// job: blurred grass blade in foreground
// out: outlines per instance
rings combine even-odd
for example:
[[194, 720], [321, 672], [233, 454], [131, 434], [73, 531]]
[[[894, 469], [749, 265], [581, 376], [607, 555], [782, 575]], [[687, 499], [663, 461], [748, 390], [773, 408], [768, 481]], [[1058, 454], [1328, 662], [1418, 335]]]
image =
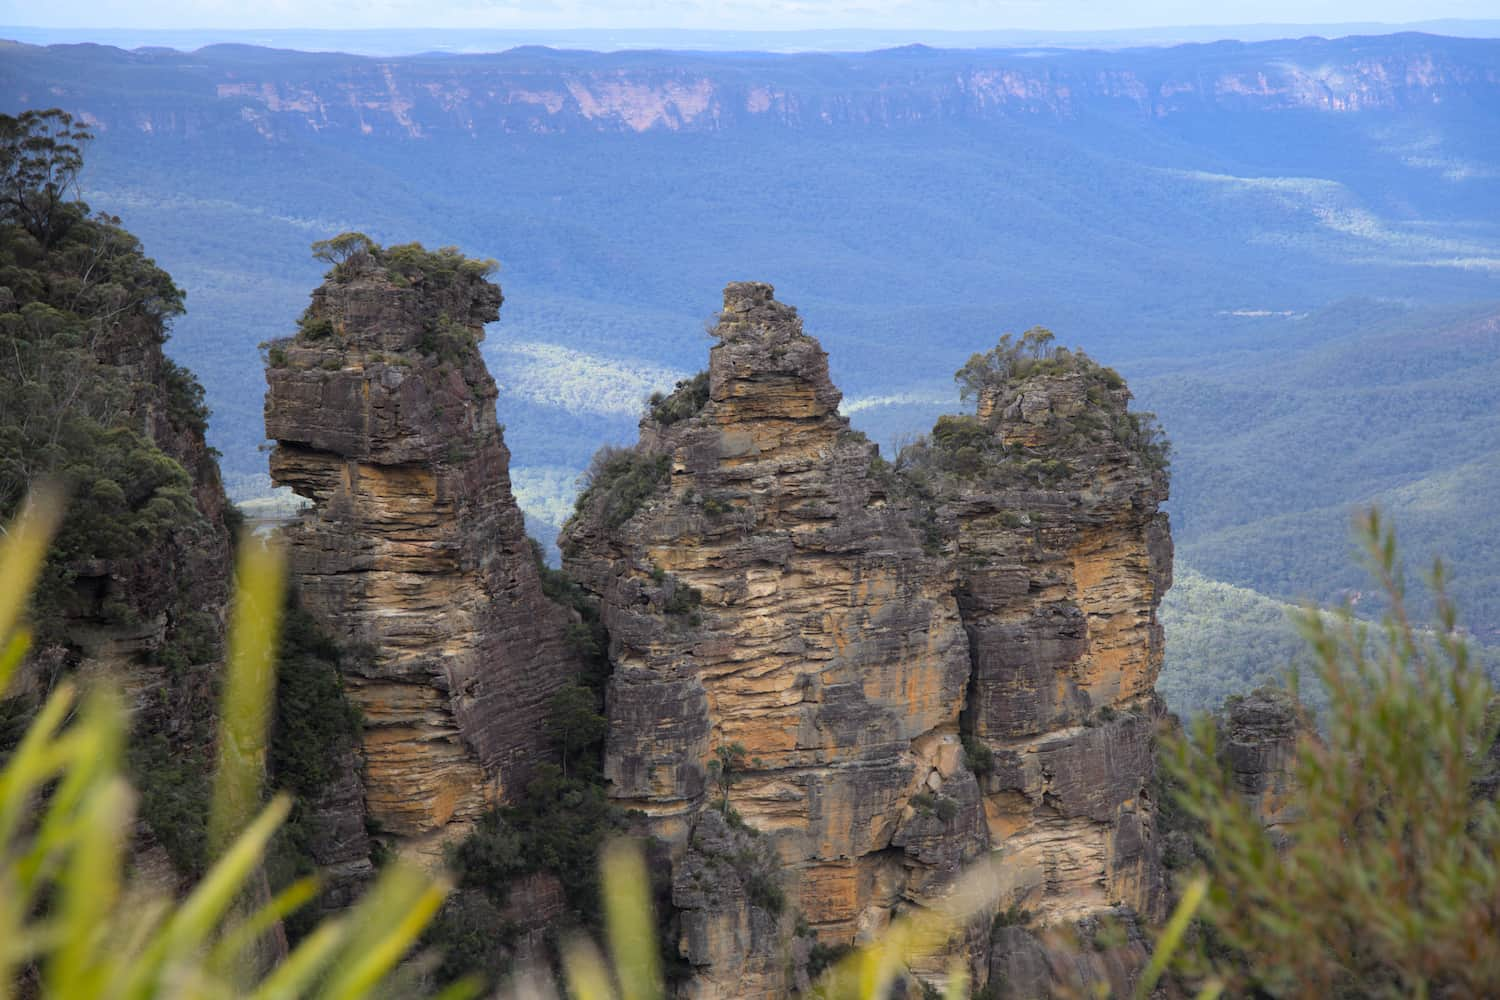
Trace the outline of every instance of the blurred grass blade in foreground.
[[233, 610], [219, 726], [217, 769], [210, 826], [210, 844], [217, 853], [248, 821], [258, 807], [265, 763], [272, 700], [275, 688], [277, 642], [284, 585], [284, 554], [278, 545], [264, 544], [248, 533], [239, 548]]
[[29, 635], [18, 625], [46, 556], [47, 548], [60, 520], [65, 503], [63, 492], [52, 486], [43, 486], [29, 495], [19, 514], [0, 539], [0, 696], [6, 694], [11, 677], [23, 658], [29, 645]]
[[[411, 949], [445, 896], [446, 886], [403, 864], [391, 865], [351, 913], [319, 924], [263, 979], [260, 942], [287, 915], [314, 898], [315, 882], [303, 879], [271, 899], [264, 869], [267, 848], [291, 808], [285, 795], [261, 805], [283, 583], [282, 557], [276, 549], [251, 542], [241, 548], [220, 723], [221, 742], [212, 821], [217, 861], [179, 901], [127, 876], [136, 797], [120, 771], [130, 716], [116, 688], [105, 679], [92, 681], [83, 697], [67, 679], [53, 689], [14, 748], [0, 762], [0, 1000], [10, 1000], [22, 978], [31, 981], [26, 993], [58, 1000], [147, 1000], [159, 997], [359, 1000], [374, 995]], [[8, 683], [25, 658], [29, 640], [21, 621], [62, 507], [57, 493], [37, 493], [0, 539], [0, 679]]]

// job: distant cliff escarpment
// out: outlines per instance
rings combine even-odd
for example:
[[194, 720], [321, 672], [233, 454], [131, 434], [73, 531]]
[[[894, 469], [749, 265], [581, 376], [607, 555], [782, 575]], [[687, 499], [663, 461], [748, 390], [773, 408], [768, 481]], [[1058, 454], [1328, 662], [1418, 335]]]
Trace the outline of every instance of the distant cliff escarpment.
[[[827, 947], [854, 943], [877, 931], [904, 908], [932, 904], [978, 858], [997, 860], [1003, 910], [1028, 916], [998, 936], [987, 918], [916, 975], [934, 982], [954, 957], [967, 962], [978, 985], [1010, 975], [1018, 953], [1046, 964], [1046, 947], [1023, 925], [1071, 925], [1114, 909], [1154, 918], [1164, 902], [1150, 791], [1162, 641], [1154, 610], [1170, 580], [1164, 447], [1149, 420], [1127, 411], [1128, 393], [1116, 374], [1033, 333], [974, 359], [963, 374], [978, 399], [978, 415], [948, 417], [892, 466], [839, 415], [824, 351], [766, 284], [728, 286], [707, 371], [651, 405], [634, 450], [601, 452], [562, 541], [565, 569], [598, 599], [611, 638], [606, 773], [618, 801], [646, 813], [652, 831], [674, 846], [682, 954], [694, 969], [693, 996], [786, 996], [797, 971], [779, 958], [799, 929]], [[701, 854], [722, 839], [718, 815], [730, 815], [774, 850], [776, 894], [734, 891], [705, 906]]]
[[277, 444], [271, 458], [272, 477], [313, 502], [297, 523], [286, 528], [294, 582], [311, 614], [361, 654], [344, 666], [348, 694], [362, 712], [363, 803], [374, 826], [394, 838], [402, 849], [435, 860], [491, 806], [513, 795], [549, 745], [540, 725], [547, 700], [579, 668], [564, 638], [564, 612], [542, 596], [535, 558], [508, 483], [508, 452], [495, 419], [496, 388], [477, 352], [484, 325], [498, 318], [501, 290], [486, 280], [487, 266], [449, 251], [430, 253], [414, 245], [384, 249], [355, 238], [327, 251], [339, 261], [313, 296], [295, 337], [268, 345], [266, 428]]
[[[64, 102], [83, 111], [101, 128], [190, 135], [219, 121], [252, 130], [269, 142], [312, 131], [354, 138], [513, 135], [575, 132], [720, 131], [765, 125], [801, 129], [859, 126], [904, 127], [945, 122], [1076, 116], [1099, 111], [1151, 119], [1213, 111], [1309, 111], [1335, 113], [1491, 103], [1500, 80], [1500, 54], [1485, 40], [1403, 36], [1183, 46], [1171, 50], [1079, 51], [947, 51], [916, 46], [865, 54], [732, 55], [651, 52], [583, 53], [524, 48], [493, 55], [380, 58], [211, 46], [189, 54], [156, 49], [111, 53], [81, 74], [78, 63], [98, 47], [13, 45], [5, 51], [20, 87], [18, 102]], [[152, 102], [127, 108], [105, 97], [152, 82]]]

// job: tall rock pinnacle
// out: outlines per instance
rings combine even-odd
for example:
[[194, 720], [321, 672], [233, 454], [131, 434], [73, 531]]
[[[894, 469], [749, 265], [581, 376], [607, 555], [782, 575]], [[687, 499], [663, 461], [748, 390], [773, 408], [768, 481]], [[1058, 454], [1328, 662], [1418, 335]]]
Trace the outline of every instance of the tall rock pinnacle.
[[[826, 354], [766, 284], [728, 286], [705, 387], [688, 382], [644, 419], [639, 448], [600, 464], [562, 543], [566, 568], [599, 597], [615, 666], [610, 688], [606, 771], [618, 799], [649, 814], [656, 833], [678, 844], [712, 842], [718, 834], [695, 819], [719, 794], [707, 780], [719, 751], [742, 746], [745, 756], [728, 794], [734, 811], [776, 845], [790, 898], [818, 934], [843, 941], [882, 924], [902, 892], [926, 892], [934, 866], [955, 870], [967, 857], [925, 851], [908, 804], [915, 794], [940, 788], [966, 811], [960, 823], [981, 826], [976, 781], [962, 766], [957, 724], [969, 668], [949, 561], [924, 547], [875, 448], [836, 413], [840, 395], [828, 379]], [[766, 928], [728, 908], [704, 905], [690, 885], [677, 885], [673, 895], [684, 914], [687, 959], [699, 969], [697, 996], [786, 996], [784, 959], [764, 951]], [[633, 477], [654, 483], [630, 509], [619, 484]]]
[[[895, 469], [840, 415], [824, 352], [767, 284], [729, 285], [707, 372], [652, 403], [635, 450], [602, 452], [562, 542], [566, 568], [597, 598], [612, 639], [606, 772], [616, 799], [647, 814], [654, 832], [674, 845], [673, 900], [681, 919], [680, 951], [696, 970], [685, 996], [787, 996], [789, 927], [755, 891], [756, 880], [777, 879], [808, 928], [826, 944], [851, 943], [879, 930], [903, 908], [933, 904], [973, 862], [991, 857], [1001, 906], [1030, 910], [1042, 924], [1070, 924], [1118, 906], [1155, 915], [1163, 895], [1149, 788], [1161, 637], [1154, 610], [1169, 580], [1170, 540], [1157, 506], [1165, 496], [1164, 456], [1148, 421], [1127, 412], [1128, 392], [1117, 376], [1084, 357], [1028, 339], [1011, 357], [1004, 342], [976, 376], [980, 415], [942, 418], [930, 440], [904, 452]], [[1017, 954], [994, 954], [987, 916], [915, 974], [939, 981], [950, 958], [966, 959], [976, 984], [1013, 971]], [[769, 872], [726, 863], [756, 850], [720, 812], [772, 845], [779, 864]], [[1044, 945], [1019, 927], [1000, 939], [1043, 957]]]
[[[1158, 919], [1166, 898], [1150, 788], [1155, 768], [1154, 739], [1162, 708], [1153, 690], [1164, 650], [1156, 610], [1170, 582], [1172, 548], [1166, 515], [1158, 510], [1167, 495], [1166, 449], [1149, 415], [1129, 412], [1130, 393], [1118, 375], [1081, 354], [1052, 346], [1049, 332], [1037, 330], [975, 358], [960, 373], [960, 381], [979, 398], [977, 415], [942, 417], [927, 440], [903, 452], [897, 464], [928, 498], [954, 545], [960, 604], [973, 662], [963, 727], [975, 758], [984, 762], [980, 778], [1004, 904], [1024, 910], [1041, 926], [1069, 924], [1115, 908]], [[1010, 928], [994, 941], [990, 973], [1020, 983], [1017, 970], [1047, 949], [1023, 928]], [[1080, 975], [1113, 975], [1107, 962]], [[1072, 984], [1086, 993], [1100, 981]]]
[[297, 336], [270, 346], [265, 427], [277, 444], [271, 458], [272, 478], [313, 502], [288, 531], [293, 576], [307, 608], [339, 635], [369, 651], [346, 677], [349, 693], [364, 713], [365, 796], [369, 816], [417, 854], [435, 858], [491, 804], [510, 796], [548, 745], [543, 728], [548, 696], [578, 669], [566, 642], [564, 613], [541, 594], [537, 568], [508, 479], [509, 456], [495, 418], [496, 389], [478, 353], [485, 323], [495, 320], [503, 297], [483, 266], [448, 250], [432, 253], [412, 246], [361, 248], [333, 269], [313, 297]]

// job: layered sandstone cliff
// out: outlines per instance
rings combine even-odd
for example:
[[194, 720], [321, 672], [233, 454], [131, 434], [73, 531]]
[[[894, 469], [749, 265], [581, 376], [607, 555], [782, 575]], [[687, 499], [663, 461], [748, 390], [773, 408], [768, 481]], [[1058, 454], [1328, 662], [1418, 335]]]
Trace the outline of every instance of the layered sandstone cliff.
[[1162, 709], [1153, 691], [1164, 649], [1156, 608], [1170, 582], [1171, 545], [1166, 516], [1157, 509], [1166, 496], [1165, 456], [1150, 424], [1128, 411], [1129, 392], [1114, 373], [1080, 354], [1047, 346], [997, 349], [977, 385], [978, 413], [940, 420], [928, 446], [904, 455], [902, 464], [921, 483], [955, 537], [959, 600], [973, 659], [964, 729], [991, 765], [981, 778], [988, 824], [1011, 901], [1046, 922], [1076, 919], [1118, 904], [1155, 917], [1163, 901], [1147, 786], [1154, 769], [1154, 734]]
[[[841, 397], [828, 378], [826, 355], [767, 285], [735, 284], [726, 289], [701, 410], [670, 422], [648, 414], [637, 450], [598, 471], [562, 541], [565, 568], [600, 598], [614, 669], [609, 688], [606, 774], [619, 801], [647, 813], [657, 834], [681, 844], [710, 797], [707, 768], [717, 749], [740, 745], [746, 758], [732, 790], [733, 806], [750, 826], [771, 838], [784, 865], [788, 897], [820, 936], [843, 941], [880, 928], [904, 894], [925, 892], [929, 868], [965, 860], [928, 846], [913, 826], [910, 800], [920, 791], [951, 782], [959, 790], [974, 783], [961, 763], [957, 725], [969, 669], [950, 562], [924, 546], [875, 451], [836, 411]], [[695, 996], [780, 996], [788, 990], [779, 962], [758, 970], [737, 951], [756, 935], [740, 927], [685, 932], [689, 958], [700, 969]], [[636, 469], [654, 482], [636, 510], [620, 507], [616, 482]], [[679, 905], [709, 921], [739, 919], [679, 898]], [[655, 409], [668, 420], [686, 408], [676, 396]], [[958, 821], [973, 826], [978, 795], [969, 794], [970, 814]]]
[[496, 389], [478, 354], [484, 324], [497, 318], [501, 291], [485, 279], [486, 270], [450, 251], [432, 253], [412, 247], [361, 248], [334, 269], [312, 299], [297, 336], [269, 348], [266, 433], [277, 442], [270, 461], [273, 479], [313, 501], [300, 520], [286, 530], [294, 579], [306, 607], [337, 635], [369, 652], [344, 669], [348, 692], [363, 713], [364, 803], [372, 820], [414, 854], [435, 858], [487, 808], [514, 790], [546, 748], [542, 722], [548, 697], [578, 668], [564, 638], [564, 613], [541, 595], [537, 569], [508, 480], [508, 454], [494, 416]]
[[[1027, 908], [1041, 924], [1071, 923], [1117, 906], [1154, 915], [1162, 884], [1146, 787], [1153, 771], [1152, 734], [1160, 709], [1151, 691], [1162, 653], [1155, 606], [1170, 579], [1164, 473], [1125, 408], [1129, 392], [1095, 365], [993, 382], [977, 417], [945, 418], [931, 443], [904, 454], [898, 473], [840, 415], [824, 352], [765, 284], [729, 285], [706, 378], [653, 405], [634, 451], [602, 454], [562, 542], [566, 569], [597, 597], [612, 640], [605, 771], [616, 799], [647, 814], [654, 832], [676, 845], [673, 903], [681, 910], [681, 951], [695, 968], [686, 996], [786, 996], [796, 973], [785, 931], [737, 876], [716, 901], [702, 868], [728, 834], [707, 819], [725, 790], [709, 780], [719, 759], [732, 761], [731, 810], [775, 847], [788, 900], [824, 944], [851, 943], [879, 930], [904, 908], [932, 904], [977, 859], [998, 858], [1003, 908]], [[988, 916], [949, 946], [983, 985], [992, 967]], [[936, 980], [948, 959], [912, 971]]]

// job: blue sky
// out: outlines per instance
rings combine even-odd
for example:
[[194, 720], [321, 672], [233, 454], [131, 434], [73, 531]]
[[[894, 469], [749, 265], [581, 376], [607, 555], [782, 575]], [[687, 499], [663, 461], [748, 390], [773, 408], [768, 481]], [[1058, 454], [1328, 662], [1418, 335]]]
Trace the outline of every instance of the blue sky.
[[331, 28], [338, 29], [424, 27], [455, 28], [663, 28], [759, 30], [842, 28], [869, 28], [1094, 30], [1179, 25], [1371, 22], [1398, 23], [1439, 18], [1500, 18], [1500, 0], [1132, 0], [1124, 4], [1116, 0], [252, 0], [0, 0], [0, 24], [66, 27], [193, 28]]

